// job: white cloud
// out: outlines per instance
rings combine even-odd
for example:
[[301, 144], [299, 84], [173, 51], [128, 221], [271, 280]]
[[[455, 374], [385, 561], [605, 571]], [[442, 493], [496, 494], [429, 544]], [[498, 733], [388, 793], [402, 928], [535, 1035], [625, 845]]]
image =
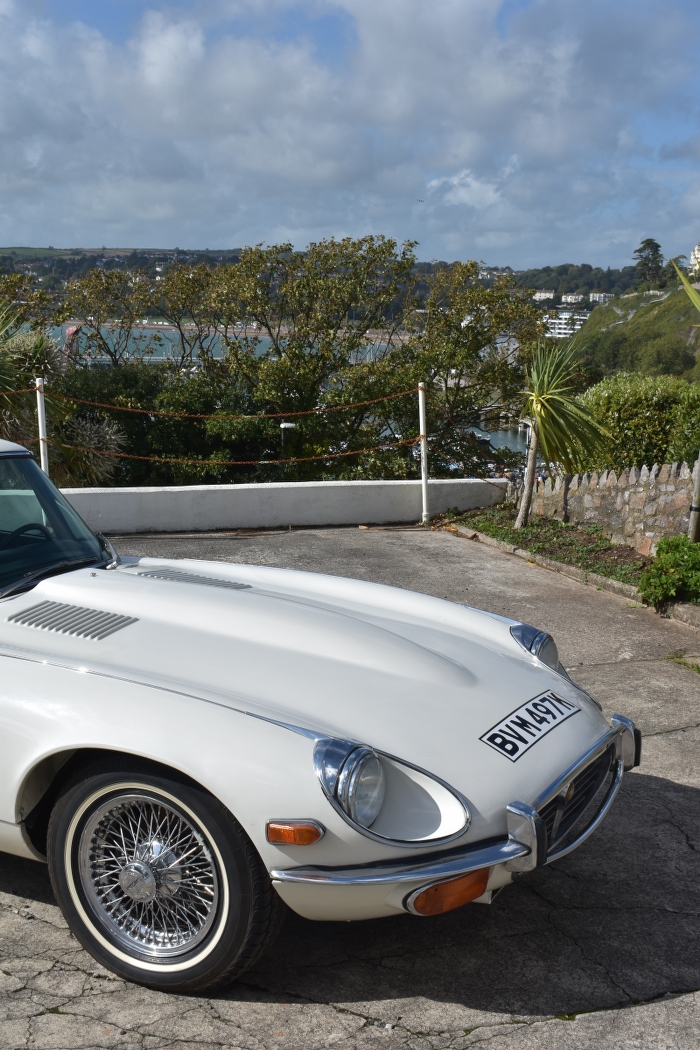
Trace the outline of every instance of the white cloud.
[[467, 205], [473, 208], [485, 208], [502, 199], [497, 184], [477, 179], [469, 169], [464, 169], [453, 176], [430, 180], [428, 184], [428, 190], [434, 192], [444, 189], [441, 195], [441, 203], [448, 205]]
[[322, 16], [342, 15], [354, 33], [343, 61], [325, 62], [324, 51], [302, 26], [298, 34], [264, 33], [265, 21], [296, 13], [292, 0], [222, 0], [190, 5], [186, 15], [174, 5], [146, 12], [128, 43], [119, 46], [85, 24], [59, 25], [34, 16], [25, 0], [0, 0], [0, 243], [230, 246], [288, 237], [300, 244], [321, 236], [380, 232], [421, 241], [420, 257], [479, 257], [519, 265], [562, 261], [625, 262], [641, 236], [656, 236], [670, 255], [686, 249], [700, 236], [700, 175], [689, 159], [697, 156], [696, 52], [698, 25], [685, 0], [590, 0], [537, 0], [499, 28], [500, 0], [301, 0], [295, 9]]

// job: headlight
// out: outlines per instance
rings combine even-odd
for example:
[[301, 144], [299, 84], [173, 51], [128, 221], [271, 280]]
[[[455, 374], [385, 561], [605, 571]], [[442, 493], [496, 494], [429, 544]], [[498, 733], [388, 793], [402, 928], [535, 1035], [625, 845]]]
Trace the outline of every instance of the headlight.
[[423, 843], [444, 843], [462, 836], [469, 827], [471, 816], [467, 801], [446, 783], [422, 769], [360, 743], [333, 737], [317, 737], [313, 754], [314, 768], [328, 802], [347, 823], [375, 841], [408, 847]]
[[336, 794], [338, 800], [345, 811], [355, 822], [366, 828], [370, 828], [378, 816], [384, 800], [385, 788], [384, 772], [381, 762], [375, 753], [367, 748], [357, 748], [349, 754], [339, 774]]
[[514, 638], [522, 647], [548, 666], [559, 673], [565, 673], [560, 663], [558, 650], [553, 638], [548, 633], [526, 624], [517, 624], [510, 628], [511, 633]]

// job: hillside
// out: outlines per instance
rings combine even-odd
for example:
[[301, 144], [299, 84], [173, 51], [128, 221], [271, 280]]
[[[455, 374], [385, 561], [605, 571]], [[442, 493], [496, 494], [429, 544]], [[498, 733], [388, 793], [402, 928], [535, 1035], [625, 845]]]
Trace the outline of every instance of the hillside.
[[699, 329], [692, 326], [700, 323], [700, 316], [683, 289], [679, 288], [667, 294], [663, 299], [640, 294], [617, 299], [595, 308], [580, 333], [579, 340], [585, 355], [593, 369], [604, 375], [619, 371], [634, 371], [649, 375], [681, 375], [696, 381], [700, 380], [700, 362], [696, 361], [696, 354], [700, 347]]

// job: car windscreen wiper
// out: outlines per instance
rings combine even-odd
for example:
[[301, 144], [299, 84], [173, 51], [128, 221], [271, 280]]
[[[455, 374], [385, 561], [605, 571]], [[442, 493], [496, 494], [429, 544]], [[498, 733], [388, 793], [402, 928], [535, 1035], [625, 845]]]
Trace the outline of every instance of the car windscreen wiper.
[[106, 562], [93, 558], [95, 557], [85, 558], [62, 561], [35, 571], [28, 574], [19, 580], [0, 591], [0, 598], [6, 597], [23, 590], [37, 582], [42, 578], [65, 570], [89, 565], [102, 566]]

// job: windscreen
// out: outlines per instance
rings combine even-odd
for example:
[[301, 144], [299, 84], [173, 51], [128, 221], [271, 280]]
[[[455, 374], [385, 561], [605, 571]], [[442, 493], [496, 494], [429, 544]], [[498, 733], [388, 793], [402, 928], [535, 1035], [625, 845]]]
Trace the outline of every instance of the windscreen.
[[38, 570], [48, 569], [65, 561], [72, 562], [82, 560], [100, 562], [105, 561], [105, 553], [99, 541], [41, 470], [32, 458], [26, 457], [0, 457], [0, 591]]

